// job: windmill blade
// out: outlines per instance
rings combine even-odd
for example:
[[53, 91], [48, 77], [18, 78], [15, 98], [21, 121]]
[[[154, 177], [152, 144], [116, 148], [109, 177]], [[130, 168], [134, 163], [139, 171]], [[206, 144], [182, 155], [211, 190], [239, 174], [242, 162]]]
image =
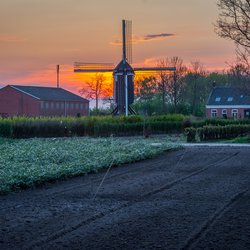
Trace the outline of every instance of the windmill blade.
[[115, 65], [111, 63], [91, 63], [75, 62], [74, 65], [74, 72], [79, 73], [90, 73], [107, 72], [113, 72]]
[[125, 38], [126, 54], [126, 58], [128, 63], [131, 64], [132, 64], [132, 21], [130, 20], [125, 20]]
[[162, 71], [175, 71], [176, 69], [176, 67], [136, 67], [138, 68], [134, 68], [135, 73], [136, 72], [145, 71], [151, 72]]

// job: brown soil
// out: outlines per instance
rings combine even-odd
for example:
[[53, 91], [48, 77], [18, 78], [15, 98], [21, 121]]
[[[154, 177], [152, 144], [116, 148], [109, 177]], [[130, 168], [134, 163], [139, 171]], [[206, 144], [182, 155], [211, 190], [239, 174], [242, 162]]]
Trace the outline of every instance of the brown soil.
[[97, 195], [93, 199], [105, 172], [72, 179], [67, 181], [50, 184], [38, 189], [24, 191], [0, 197], [0, 249], [136, 249], [250, 249], [250, 148], [236, 147], [203, 147], [190, 147], [177, 151], [165, 153], [154, 159], [127, 165], [111, 169]]

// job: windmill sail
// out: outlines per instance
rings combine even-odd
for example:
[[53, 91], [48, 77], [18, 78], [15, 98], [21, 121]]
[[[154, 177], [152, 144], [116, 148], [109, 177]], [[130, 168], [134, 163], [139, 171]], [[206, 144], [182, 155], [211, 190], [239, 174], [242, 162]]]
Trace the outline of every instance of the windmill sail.
[[74, 65], [74, 72], [88, 73], [89, 72], [113, 72], [114, 68], [115, 68], [114, 64], [110, 63], [89, 63], [75, 62]]
[[132, 64], [132, 21], [130, 20], [123, 20], [124, 25], [125, 27], [123, 28], [124, 32], [123, 45], [124, 49], [123, 50], [125, 49], [124, 57], [129, 64]]

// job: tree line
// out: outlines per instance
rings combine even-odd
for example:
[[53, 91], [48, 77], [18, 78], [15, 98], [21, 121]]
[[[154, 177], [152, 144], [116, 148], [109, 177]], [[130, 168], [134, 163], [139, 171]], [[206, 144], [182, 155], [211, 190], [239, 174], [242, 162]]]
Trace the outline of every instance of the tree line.
[[228, 74], [212, 73], [207, 73], [202, 65], [199, 61], [191, 62], [189, 66], [185, 65], [183, 61], [180, 57], [173, 57], [171, 58], [167, 58], [159, 62], [158, 66], [167, 67], [172, 66], [176, 67], [176, 71], [172, 72], [163, 72], [150, 76], [141, 77], [135, 80], [135, 102], [133, 106], [137, 113], [141, 113], [147, 115], [177, 113], [181, 113], [187, 115], [203, 116], [205, 113], [205, 107], [209, 94], [214, 86], [215, 82], [219, 86], [226, 86], [228, 83]]
[[[249, 92], [250, 76], [247, 72], [248, 69], [240, 63], [235, 62], [234, 64], [230, 65], [228, 70], [221, 73], [215, 72], [207, 72], [201, 62], [197, 61], [191, 62], [187, 66], [179, 56], [170, 58], [166, 58], [158, 62], [157, 67], [176, 67], [176, 71], [172, 72], [168, 72], [164, 71], [150, 75], [140, 75], [136, 76], [134, 86], [135, 90], [135, 101], [133, 105], [134, 110], [139, 114], [148, 115], [153, 115], [179, 113], [186, 115], [203, 116], [205, 115], [205, 107], [210, 93], [215, 86], [225, 86], [244, 89]], [[105, 110], [100, 109], [98, 99], [112, 95], [112, 84], [101, 74], [96, 74], [91, 81], [87, 83], [87, 87], [80, 90], [85, 97], [96, 100], [96, 104], [93, 113], [110, 113], [109, 109]], [[110, 103], [110, 110], [112, 107], [112, 101], [109, 97], [105, 99]]]

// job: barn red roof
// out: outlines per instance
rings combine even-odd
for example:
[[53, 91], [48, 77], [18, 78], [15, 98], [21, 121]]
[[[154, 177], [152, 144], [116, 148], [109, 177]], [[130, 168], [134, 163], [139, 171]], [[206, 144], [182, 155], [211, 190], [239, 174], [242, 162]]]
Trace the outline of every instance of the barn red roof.
[[40, 100], [63, 101], [84, 101], [84, 102], [88, 101], [88, 100], [70, 92], [66, 90], [61, 88], [33, 86], [10, 85], [9, 85], [12, 88], [28, 95]]

